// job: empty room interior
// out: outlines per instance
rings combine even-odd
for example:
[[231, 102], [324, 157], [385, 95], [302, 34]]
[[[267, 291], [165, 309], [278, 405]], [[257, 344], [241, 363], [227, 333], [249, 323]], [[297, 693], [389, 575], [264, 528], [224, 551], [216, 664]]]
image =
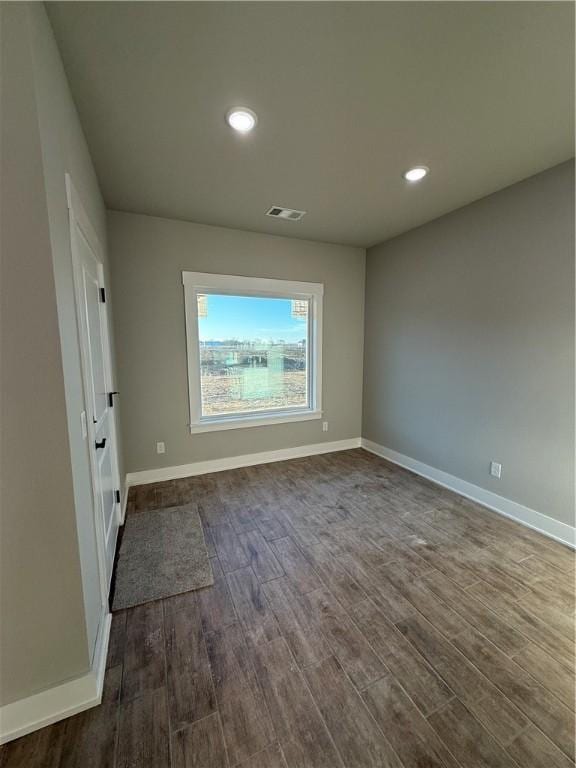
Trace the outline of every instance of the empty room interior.
[[574, 150], [575, 4], [570, 2], [0, 2], [1, 78], [0, 768], [568, 768], [575, 765], [575, 181]]

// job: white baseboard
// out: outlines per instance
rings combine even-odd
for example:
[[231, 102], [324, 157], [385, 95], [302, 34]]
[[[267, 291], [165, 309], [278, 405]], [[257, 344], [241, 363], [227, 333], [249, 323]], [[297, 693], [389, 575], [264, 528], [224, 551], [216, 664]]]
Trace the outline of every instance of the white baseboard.
[[95, 650], [91, 670], [83, 676], [66, 682], [21, 700], [0, 707], [0, 745], [97, 705], [101, 703], [111, 622], [111, 613], [106, 613], [102, 619]]
[[124, 487], [122, 493], [122, 497], [120, 517], [120, 526], [123, 526], [125, 522], [129, 489], [128, 484], [125, 478]]
[[219, 459], [198, 462], [182, 465], [142, 471], [127, 474], [126, 481], [127, 486], [137, 485], [176, 479], [185, 477], [274, 462], [320, 454], [359, 448], [361, 444], [361, 437], [337, 441], [327, 442], [265, 452], [248, 454]]
[[512, 519], [549, 537], [572, 548], [576, 548], [576, 528], [556, 520], [542, 513], [489, 491], [450, 474], [366, 439], [362, 438], [362, 447], [366, 450], [390, 461], [478, 503], [502, 515]]

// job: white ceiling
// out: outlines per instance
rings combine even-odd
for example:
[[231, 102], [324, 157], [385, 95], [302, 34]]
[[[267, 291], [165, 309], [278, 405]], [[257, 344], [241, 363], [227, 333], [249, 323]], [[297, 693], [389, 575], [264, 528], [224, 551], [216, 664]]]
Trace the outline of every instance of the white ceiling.
[[[573, 156], [574, 76], [574, 3], [553, 2], [203, 2], [55, 2], [47, 5], [108, 207], [115, 209], [305, 238], [365, 246], [384, 240]], [[223, 121], [228, 107], [240, 104], [256, 110], [260, 122], [250, 136], [235, 135]], [[263, 214], [273, 204], [309, 211], [301, 222], [274, 221]], [[400, 174], [415, 163], [429, 165], [432, 174], [419, 185], [407, 185]]]

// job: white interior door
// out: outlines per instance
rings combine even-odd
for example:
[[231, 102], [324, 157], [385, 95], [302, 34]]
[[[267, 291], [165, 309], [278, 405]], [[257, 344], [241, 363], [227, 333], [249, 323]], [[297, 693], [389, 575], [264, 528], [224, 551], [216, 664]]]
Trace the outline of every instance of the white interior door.
[[72, 197], [70, 212], [72, 252], [74, 267], [77, 313], [83, 371], [86, 418], [86, 434], [89, 444], [94, 502], [95, 524], [103, 587], [107, 597], [112, 574], [117, 533], [121, 520], [119, 480], [115, 426], [113, 407], [114, 401], [106, 299], [106, 291], [100, 246], [79, 202]]

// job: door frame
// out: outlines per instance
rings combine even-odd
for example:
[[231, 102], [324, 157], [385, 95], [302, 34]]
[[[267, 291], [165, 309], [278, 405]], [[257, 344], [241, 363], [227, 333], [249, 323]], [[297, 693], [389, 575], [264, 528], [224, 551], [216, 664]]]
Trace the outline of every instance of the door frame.
[[[87, 321], [83, 313], [82, 286], [82, 271], [79, 259], [76, 226], [81, 231], [96, 258], [99, 287], [107, 293], [103, 263], [104, 250], [91, 223], [70, 176], [67, 172], [65, 178], [69, 220], [78, 343], [80, 351], [84, 409], [87, 435], [92, 497], [92, 511], [94, 522], [102, 601], [104, 606], [108, 605], [112, 568], [108, 579], [108, 565], [106, 557], [105, 521], [97, 486], [97, 459], [95, 451], [95, 426], [92, 418], [88, 411], [90, 384], [90, 366], [87, 349], [88, 336]], [[116, 523], [114, 536], [116, 540], [118, 527], [123, 524], [122, 505], [122, 488], [120, 481], [118, 458], [118, 449], [115, 414], [111, 412], [110, 417], [110, 436], [112, 444], [111, 462], [115, 487], [120, 489], [120, 501], [115, 503], [115, 515]], [[106, 302], [99, 304], [101, 318], [103, 318], [102, 329], [105, 352], [103, 361], [107, 391], [111, 392], [115, 390], [112, 369], [112, 357], [110, 343], [109, 320]]]

